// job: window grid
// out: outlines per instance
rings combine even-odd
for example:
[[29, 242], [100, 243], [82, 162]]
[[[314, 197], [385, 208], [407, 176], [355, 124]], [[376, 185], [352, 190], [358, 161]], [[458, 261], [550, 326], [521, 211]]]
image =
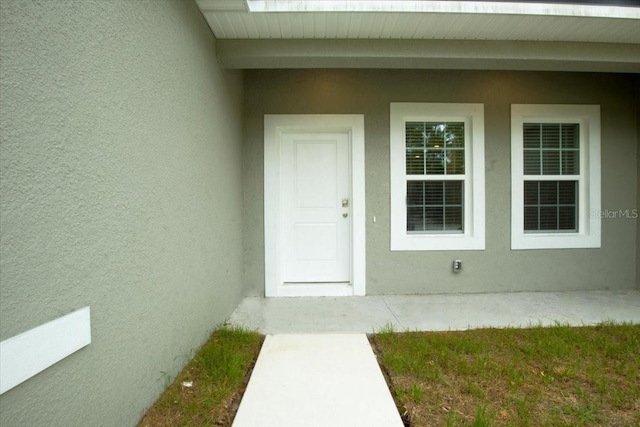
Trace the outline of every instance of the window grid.
[[[420, 251], [483, 250], [485, 245], [484, 154], [484, 105], [477, 103], [392, 103], [390, 105], [390, 212], [390, 250], [395, 251]], [[462, 209], [453, 206], [450, 211], [454, 209], [463, 211], [459, 222], [464, 226], [464, 231], [452, 230], [409, 231], [407, 226], [408, 216], [408, 204], [418, 204], [407, 200], [407, 185], [414, 182], [416, 186], [422, 186], [421, 181], [427, 183], [438, 181], [441, 187], [443, 181], [449, 185], [464, 185]], [[433, 138], [429, 140], [429, 145], [425, 144], [422, 132], [425, 128], [425, 123], [446, 124], [461, 123], [459, 135], [460, 148], [465, 150], [442, 150], [435, 153], [440, 155], [440, 161], [460, 155], [459, 168], [453, 168], [442, 165], [436, 173], [431, 173], [431, 169], [426, 167], [423, 156], [416, 170], [411, 169], [411, 157], [407, 158], [407, 130], [409, 130], [409, 148], [435, 148], [436, 143]], [[416, 140], [411, 140], [411, 127], [407, 128], [407, 123], [417, 123]], [[451, 225], [451, 212], [443, 212], [447, 217], [447, 224]], [[444, 194], [450, 199], [451, 192], [448, 187]], [[457, 145], [449, 140], [448, 148]], [[454, 204], [453, 200], [447, 200], [445, 204]], [[440, 132], [439, 141], [445, 142]], [[437, 144], [442, 149], [446, 144]], [[422, 207], [418, 213], [422, 216]], [[419, 225], [424, 223], [418, 220]]]
[[[464, 214], [463, 197], [465, 181], [465, 122], [433, 121], [406, 121], [405, 126], [406, 220], [406, 230], [409, 234], [464, 233]], [[452, 200], [450, 194], [457, 194]]]
[[[599, 210], [601, 205], [601, 125], [599, 105], [557, 104], [511, 104], [511, 216], [511, 248], [515, 250], [576, 248], [601, 248], [601, 219], [592, 213]], [[527, 162], [535, 158], [533, 170], [529, 169]], [[556, 147], [540, 157], [542, 148], [550, 149]], [[543, 163], [556, 162], [549, 168]], [[545, 189], [556, 188], [545, 195]]]
[[[580, 150], [579, 145], [579, 123], [523, 123], [523, 170], [524, 174], [523, 227], [524, 233], [556, 232], [578, 232], [578, 187]], [[539, 180], [546, 176], [546, 180]]]
[[524, 175], [579, 175], [579, 125], [574, 123], [524, 123], [523, 127], [524, 143]]
[[463, 194], [464, 182], [459, 180], [439, 181], [414, 181], [407, 181], [407, 229], [408, 233], [435, 232], [444, 232], [463, 233]]
[[538, 232], [577, 232], [578, 219], [577, 214], [578, 203], [577, 198], [578, 181], [524, 181], [524, 229], [525, 233]]
[[465, 157], [464, 122], [405, 122], [406, 175], [459, 175], [465, 173]]

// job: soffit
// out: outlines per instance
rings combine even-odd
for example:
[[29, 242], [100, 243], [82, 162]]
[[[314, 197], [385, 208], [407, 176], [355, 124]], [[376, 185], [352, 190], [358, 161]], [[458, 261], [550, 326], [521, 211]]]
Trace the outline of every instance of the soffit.
[[[323, 66], [323, 57], [332, 57], [324, 66], [363, 66], [376, 67], [387, 66], [393, 59], [388, 49], [372, 54], [372, 46], [382, 41], [401, 41], [405, 43], [428, 41], [436, 43], [463, 42], [475, 47], [480, 42], [500, 43], [525, 42], [524, 46], [533, 48], [535, 43], [539, 43], [553, 55], [555, 43], [561, 44], [564, 51], [569, 42], [585, 53], [591, 45], [601, 53], [593, 66], [594, 54], [587, 54], [583, 60], [590, 62], [585, 71], [598, 71], [598, 63], [606, 60], [607, 45], [624, 46], [624, 51], [632, 54], [602, 67], [601, 72], [614, 70], [640, 72], [640, 58], [634, 57], [640, 42], [640, 7], [589, 5], [464, 1], [344, 0], [195, 0], [221, 47], [227, 45], [224, 55], [232, 55], [234, 60], [222, 57], [222, 63], [231, 68], [275, 68], [310, 66], [316, 67]], [[363, 51], [350, 51], [348, 56], [342, 55], [340, 47], [333, 56], [326, 51], [330, 44], [320, 41], [358, 41], [363, 46], [370, 45]], [[308, 54], [298, 52], [295, 61], [291, 61], [287, 51], [288, 41], [313, 41], [308, 44]], [[259, 52], [266, 41], [282, 42], [280, 49], [270, 49], [269, 62]], [[521, 62], [515, 69], [526, 68], [527, 51], [513, 52]], [[509, 57], [502, 52], [498, 68], [509, 68]], [[352, 61], [351, 55], [367, 54], [368, 61]], [[474, 68], [472, 54], [459, 67]], [[563, 68], [554, 56], [555, 67]], [[455, 66], [455, 58], [449, 62], [449, 66]], [[420, 67], [421, 61], [416, 61], [413, 66]], [[580, 65], [580, 57], [572, 59]], [[537, 64], [538, 68], [545, 69], [545, 65]], [[540, 57], [540, 47], [535, 52]]]
[[217, 39], [405, 39], [557, 41], [624, 43], [640, 43], [640, 8], [634, 7], [554, 4], [453, 1], [338, 1], [332, 0], [312, 1], [195, 0]]

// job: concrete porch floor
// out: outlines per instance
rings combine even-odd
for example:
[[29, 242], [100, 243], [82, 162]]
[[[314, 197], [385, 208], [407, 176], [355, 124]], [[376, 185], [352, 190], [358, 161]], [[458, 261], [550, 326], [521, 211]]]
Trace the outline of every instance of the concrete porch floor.
[[253, 297], [245, 298], [231, 316], [228, 323], [241, 326], [267, 334], [358, 333], [373, 333], [390, 324], [397, 331], [418, 331], [461, 330], [483, 327], [523, 327], [534, 325], [568, 324], [573, 326], [590, 325], [612, 320], [640, 323], [640, 290], [605, 291], [533, 292], [436, 295], [391, 295], [356, 297], [329, 297], [273, 298]]
[[395, 331], [461, 330], [486, 326], [497, 327], [561, 324], [588, 325], [610, 320], [617, 321], [640, 322], [640, 290], [621, 291], [539, 292], [475, 294], [306, 298], [245, 298], [231, 316], [229, 323], [257, 330], [267, 335], [232, 427], [296, 427], [302, 425], [313, 427], [401, 427], [403, 423], [365, 334], [392, 325]]

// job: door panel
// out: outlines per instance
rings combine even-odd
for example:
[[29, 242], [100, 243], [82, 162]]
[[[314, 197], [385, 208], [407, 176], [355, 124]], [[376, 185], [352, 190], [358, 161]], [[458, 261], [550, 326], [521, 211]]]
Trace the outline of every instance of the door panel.
[[[348, 203], [350, 199], [350, 142], [348, 133], [326, 132], [312, 133], [282, 133], [281, 145], [281, 221], [283, 253], [283, 283], [345, 283], [350, 281], [351, 225], [351, 220]], [[347, 201], [347, 206], [343, 206], [343, 200]]]
[[335, 206], [338, 177], [336, 173], [337, 146], [336, 141], [318, 141], [297, 139], [293, 134], [289, 136], [294, 140], [288, 143], [294, 143], [295, 159], [294, 163], [296, 186], [296, 200], [298, 208], [330, 208]]

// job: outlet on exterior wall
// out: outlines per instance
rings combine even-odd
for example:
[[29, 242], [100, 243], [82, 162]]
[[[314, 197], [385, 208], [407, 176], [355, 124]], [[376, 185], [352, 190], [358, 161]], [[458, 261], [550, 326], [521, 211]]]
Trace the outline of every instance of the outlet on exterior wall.
[[460, 273], [462, 268], [462, 260], [454, 260], [452, 266], [454, 274], [455, 273]]

